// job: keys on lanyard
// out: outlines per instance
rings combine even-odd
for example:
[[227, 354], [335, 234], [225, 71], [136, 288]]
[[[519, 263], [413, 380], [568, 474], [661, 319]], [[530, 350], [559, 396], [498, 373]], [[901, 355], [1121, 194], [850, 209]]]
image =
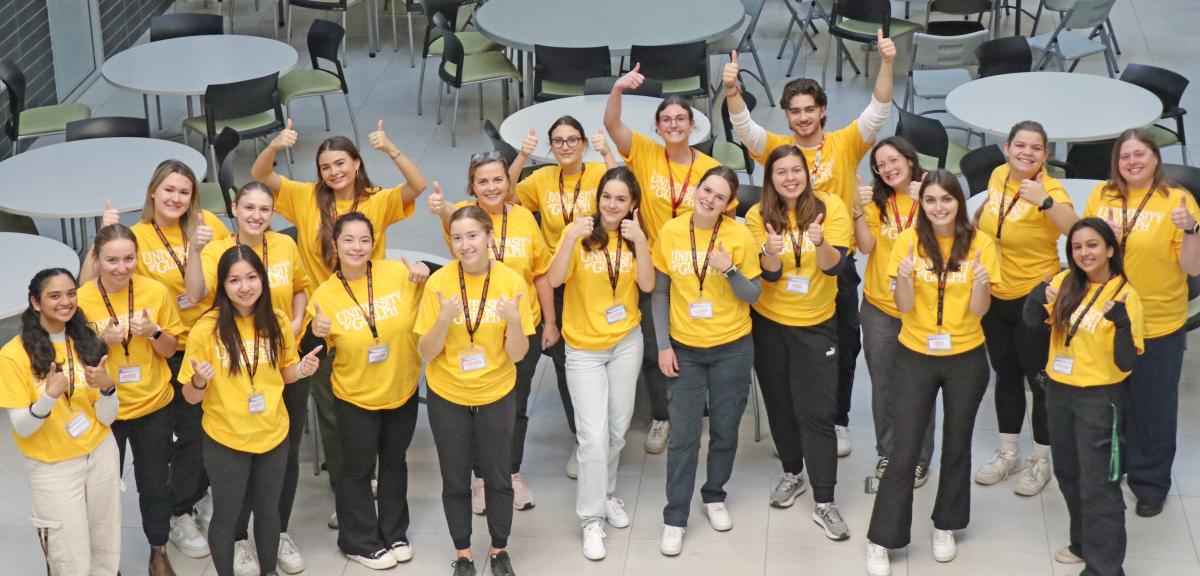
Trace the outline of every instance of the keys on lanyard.
[[664, 156], [666, 163], [670, 189], [668, 190], [672, 211], [672, 219], [678, 215], [678, 209], [685, 199], [692, 174], [692, 170], [696, 157], [696, 153], [695, 149], [689, 149], [690, 153], [690, 160], [682, 187], [678, 196], [675, 193], [675, 184], [672, 171], [670, 166], [672, 161], [664, 148]]

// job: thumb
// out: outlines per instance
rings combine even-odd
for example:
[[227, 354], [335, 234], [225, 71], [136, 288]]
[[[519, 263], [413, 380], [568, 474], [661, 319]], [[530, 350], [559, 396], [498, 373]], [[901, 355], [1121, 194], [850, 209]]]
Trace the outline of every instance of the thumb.
[[197, 361], [193, 358], [189, 360], [194, 371], [198, 370], [198, 365]]
[[909, 244], [907, 255], [909, 257], [913, 257], [914, 255], [914, 246], [913, 244]]
[[323, 345], [318, 345], [313, 349], [306, 354], [305, 357], [315, 357], [317, 353], [318, 353], [323, 349]]
[[377, 131], [382, 132], [384, 129], [383, 121], [384, 120], [381, 119], [377, 120]]
[[632, 72], [640, 72], [640, 62], [634, 64], [634, 67], [629, 71]]
[[287, 118], [285, 130], [292, 130], [293, 128], [293, 122], [291, 118]]
[[770, 223], [766, 223], [766, 229], [768, 233], [769, 234], [773, 236], [777, 234], [773, 227]]
[[106, 210], [114, 210], [113, 205], [111, 199], [106, 199]]
[[99, 368], [104, 368], [106, 367], [106, 363], [108, 359], [108, 355], [104, 355], [100, 360], [96, 367]]
[[877, 41], [880, 42], [885, 38], [882, 28], [878, 28], [877, 31]]
[[981, 259], [980, 261], [982, 251], [976, 251], [974, 259], [974, 263], [977, 265], [981, 265]]
[[862, 177], [861, 176], [856, 174], [856, 178], [857, 186], [860, 187], [864, 186]]
[[148, 308], [144, 308], [143, 311], [142, 315], [143, 319], [148, 320], [150, 319], [149, 314]]
[[47, 377], [55, 375], [59, 373], [59, 369], [57, 363], [52, 361], [48, 372]]
[[536, 129], [532, 127], [531, 126], [529, 133], [530, 136], [536, 137]]
[[314, 303], [314, 307], [315, 315], [318, 316], [323, 316], [323, 313], [321, 307], [319, 303]]
[[1180, 205], [1179, 203], [1180, 208], [1182, 208], [1186, 210], [1187, 206], [1186, 200], [1186, 196], [1181, 196], [1180, 199]]
[[1044, 275], [1044, 280], [1046, 284], [1050, 284], [1052, 281], [1052, 277], [1050, 273], [1046, 272]]
[[519, 304], [522, 298], [525, 294], [524, 292], [521, 292], [516, 294], [512, 301], [513, 301], [514, 304]]
[[1125, 303], [1128, 297], [1129, 293], [1127, 290], [1126, 292], [1122, 293], [1118, 301]]
[[734, 50], [731, 53], [731, 63], [736, 64], [734, 65], [738, 64], [738, 59], [737, 52], [738, 51]]
[[434, 180], [433, 183], [434, 190], [436, 195], [442, 195], [442, 190], [438, 181]]
[[1043, 174], [1039, 172], [1035, 177], [1035, 182], [1041, 183], [1043, 179]]
[[822, 213], [823, 214], [819, 214], [813, 222], [813, 224], [817, 224], [818, 225], [822, 224], [824, 218], [824, 214]]

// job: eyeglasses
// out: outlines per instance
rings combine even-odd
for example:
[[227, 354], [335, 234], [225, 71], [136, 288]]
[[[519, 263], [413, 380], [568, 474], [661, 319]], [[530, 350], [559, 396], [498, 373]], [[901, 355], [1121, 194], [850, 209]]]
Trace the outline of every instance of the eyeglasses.
[[582, 142], [582, 138], [575, 136], [571, 136], [566, 138], [551, 138], [550, 143], [553, 148], [573, 148], [577, 146]]
[[659, 123], [665, 125], [671, 126], [672, 125], [683, 125], [691, 122], [691, 118], [685, 115], [675, 116], [676, 117], [663, 116], [659, 118]]
[[902, 156], [894, 156], [884, 160], [883, 162], [875, 164], [872, 167], [877, 174], [889, 167], [902, 165], [906, 159]]
[[477, 153], [472, 155], [469, 160], [470, 165], [474, 166], [492, 161], [502, 160], [503, 156], [499, 150], [485, 153]]

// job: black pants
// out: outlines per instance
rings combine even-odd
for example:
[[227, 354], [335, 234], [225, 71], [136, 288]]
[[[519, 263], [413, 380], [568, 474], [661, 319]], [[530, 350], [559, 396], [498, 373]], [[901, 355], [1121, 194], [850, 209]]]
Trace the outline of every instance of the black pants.
[[1128, 380], [1129, 388], [1124, 426], [1126, 431], [1128, 446], [1126, 464], [1129, 487], [1138, 498], [1161, 503], [1166, 497], [1171, 485], [1171, 473], [1176, 447], [1176, 439], [1179, 404], [1179, 383], [1186, 344], [1186, 333], [1182, 329], [1165, 336], [1145, 339], [1143, 355], [1138, 356]]
[[529, 346], [526, 356], [516, 364], [517, 375], [514, 389], [515, 411], [515, 419], [512, 431], [511, 456], [510, 468], [512, 474], [519, 473], [524, 453], [524, 445], [528, 427], [528, 404], [532, 389], [532, 381], [541, 357], [541, 324], [533, 335], [529, 337]]
[[984, 346], [956, 355], [935, 357], [915, 352], [902, 346], [897, 355], [895, 366], [898, 393], [893, 396], [892, 410], [896, 429], [895, 448], [880, 483], [873, 510], [868, 535], [868, 541], [889, 549], [903, 548], [910, 543], [914, 479], [913, 471], [917, 462], [932, 409], [940, 389], [943, 399], [943, 433], [939, 482], [932, 518], [934, 527], [943, 530], [963, 529], [968, 525], [970, 513], [971, 455], [972, 435], [978, 408], [987, 387], [989, 372]]
[[233, 565], [236, 523], [245, 499], [249, 498], [254, 516], [254, 533], [257, 556], [262, 574], [268, 574], [276, 570], [276, 566], [280, 528], [278, 510], [280, 491], [279, 479], [283, 474], [287, 459], [288, 442], [286, 438], [276, 447], [263, 454], [254, 454], [231, 449], [205, 435], [203, 443], [205, 462], [213, 488], [213, 516], [207, 533], [213, 562], [219, 576], [234, 576]]
[[180, 351], [167, 359], [172, 376], [172, 384], [174, 388], [174, 397], [169, 407], [172, 418], [172, 429], [174, 440], [171, 450], [170, 467], [170, 485], [173, 492], [172, 515], [179, 516], [192, 513], [197, 502], [205, 496], [209, 487], [209, 482], [204, 461], [203, 439], [205, 435], [201, 426], [203, 412], [201, 404], [189, 404], [182, 393], [182, 386], [177, 380], [184, 353]]
[[1026, 297], [1005, 301], [993, 296], [987, 313], [982, 320], [990, 363], [996, 375], [994, 396], [999, 432], [1003, 434], [1020, 434], [1026, 413], [1025, 382], [1029, 383], [1033, 401], [1031, 420], [1034, 440], [1037, 444], [1047, 445], [1049, 441], [1045, 403], [1044, 374], [1050, 339], [1048, 326], [1030, 327], [1022, 323], [1022, 312]]
[[754, 350], [754, 364], [763, 398], [771, 433], [785, 472], [799, 475], [807, 461], [814, 499], [818, 503], [833, 502], [837, 475], [836, 437], [834, 431], [836, 407], [838, 357], [836, 348], [837, 332], [836, 321], [832, 318], [820, 324], [806, 327], [795, 327], [779, 324], [752, 310]]
[[[286, 465], [282, 480], [279, 506], [280, 532], [287, 533], [299, 479], [299, 452], [302, 444], [307, 412], [307, 404], [309, 392], [309, 378], [304, 378], [284, 387], [283, 398], [289, 417], [288, 452]], [[248, 525], [250, 517], [250, 499], [246, 499], [239, 517], [235, 536], [237, 540], [246, 540], [248, 536]]]
[[560, 337], [555, 345], [541, 353], [551, 358], [555, 369], [557, 386], [565, 412], [569, 429], [573, 437], [576, 435], [576, 430], [574, 410], [566, 378], [565, 357], [565, 340], [561, 337], [563, 314], [564, 285], [554, 289], [554, 305], [556, 312], [556, 325], [560, 333]]
[[171, 412], [168, 406], [135, 419], [114, 421], [111, 427], [114, 438], [119, 450], [120, 470], [124, 470], [127, 440], [131, 448], [134, 460], [134, 475], [136, 483], [143, 530], [151, 547], [164, 546], [168, 542], [173, 496], [169, 482], [169, 469], [172, 439], [171, 422]]
[[[332, 368], [336, 355], [336, 350], [329, 350], [321, 362], [316, 372], [308, 377], [310, 395], [313, 399], [323, 448], [324, 468], [328, 473], [330, 488], [334, 490], [342, 470], [341, 440], [334, 405], [334, 397], [332, 389]], [[306, 340], [300, 349], [310, 349], [319, 342], [309, 344], [307, 334]]]
[[[402, 541], [406, 542], [410, 517], [407, 499], [408, 471], [406, 453], [414, 434], [418, 413], [419, 397], [414, 394], [405, 404], [397, 408], [384, 410], [367, 410], [338, 398], [334, 401], [342, 438], [343, 472], [339, 478], [335, 493], [339, 522], [338, 547], [346, 554], [367, 555]], [[371, 477], [378, 459], [378, 499], [372, 498]]]
[[834, 422], [838, 426], [848, 426], [857, 358], [861, 349], [861, 340], [858, 289], [861, 280], [855, 265], [856, 259], [849, 253], [837, 278], [838, 292], [835, 300], [837, 333], [838, 365], [837, 411]]
[[428, 418], [438, 456], [442, 485], [442, 502], [450, 534], [456, 550], [469, 550], [472, 530], [471, 489], [471, 469], [477, 465], [485, 486], [486, 513], [492, 547], [505, 549], [511, 529], [513, 510], [513, 491], [511, 481], [510, 454], [516, 410], [515, 393], [511, 392], [499, 400], [483, 406], [464, 406], [447, 401], [430, 388], [427, 397]]
[[662, 373], [658, 364], [658, 350], [651, 303], [652, 297], [647, 293], [640, 293], [639, 298], [639, 308], [642, 318], [640, 325], [642, 331], [644, 351], [642, 362], [641, 378], [648, 396], [653, 420], [664, 421], [669, 421], [669, 412], [667, 395], [668, 381]]
[[1046, 400], [1054, 473], [1066, 502], [1070, 520], [1070, 550], [1086, 562], [1084, 574], [1099, 576], [1118, 576], [1123, 574], [1122, 566], [1126, 551], [1125, 506], [1119, 480], [1111, 480], [1111, 457], [1113, 430], [1124, 410], [1124, 384], [1080, 388], [1051, 381], [1048, 385]]

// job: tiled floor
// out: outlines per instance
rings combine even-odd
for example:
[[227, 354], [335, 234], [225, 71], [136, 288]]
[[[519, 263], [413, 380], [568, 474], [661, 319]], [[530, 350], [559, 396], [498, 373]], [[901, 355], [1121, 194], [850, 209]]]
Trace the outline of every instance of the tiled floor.
[[[861, 574], [864, 538], [873, 498], [863, 493], [863, 480], [875, 463], [866, 367], [860, 364], [851, 428], [856, 450], [840, 462], [838, 499], [853, 536], [844, 543], [829, 542], [810, 520], [812, 501], [802, 497], [792, 509], [778, 510], [767, 506], [767, 495], [780, 468], [767, 438], [754, 442], [754, 416], [749, 410], [743, 422], [737, 469], [728, 492], [736, 527], [721, 535], [708, 528], [697, 500], [682, 556], [666, 559], [657, 550], [664, 498], [665, 456], [647, 456], [641, 449], [648, 417], [643, 402], [627, 439], [618, 491], [634, 521], [629, 529], [607, 529], [608, 559], [590, 563], [580, 555], [578, 522], [574, 515], [574, 484], [562, 472], [571, 444], [549, 362], [544, 362], [535, 384], [524, 474], [539, 499], [536, 509], [515, 513], [511, 551], [520, 574]], [[1080, 568], [1055, 565], [1050, 555], [1067, 540], [1065, 506], [1053, 483], [1040, 497], [1015, 497], [1009, 484], [973, 490], [973, 523], [959, 535], [959, 557], [950, 564], [936, 564], [930, 555], [929, 516], [937, 483], [937, 474], [917, 494], [912, 547], [892, 555], [895, 575], [1075, 575]], [[388, 21], [384, 19], [384, 50], [374, 59], [366, 58], [363, 11], [352, 9], [350, 81], [354, 106], [363, 135], [382, 118], [389, 134], [451, 197], [463, 196], [467, 156], [490, 147], [476, 119], [477, 91], [463, 93], [457, 148], [449, 147], [448, 125], [434, 125], [434, 88], [427, 87], [425, 116], [416, 116], [416, 70], [409, 68], [404, 18], [400, 19], [401, 51], [391, 51]], [[1129, 515], [1128, 574], [1141, 576], [1200, 575], [1200, 513], [1200, 418], [1200, 356], [1191, 352], [1184, 369], [1175, 488], [1162, 516], [1148, 520]], [[1142, 62], [1170, 68], [1200, 79], [1200, 62], [1194, 59], [1195, 28], [1200, 22], [1200, 5], [1192, 0], [1119, 0], [1112, 17], [1123, 51], [1119, 64]], [[423, 415], [409, 455], [414, 561], [393, 571], [408, 574], [446, 574], [453, 555], [439, 500], [440, 483], [431, 436]], [[307, 439], [302, 451], [302, 480], [290, 531], [308, 562], [307, 575], [368, 574], [368, 570], [348, 564], [335, 548], [336, 533], [324, 527], [333, 504], [326, 476], [312, 476], [312, 444]], [[28, 488], [21, 460], [7, 432], [0, 435], [0, 552], [5, 574], [34, 575], [43, 570], [34, 532], [28, 524]], [[756, 36], [774, 90], [781, 90], [786, 62], [773, 59], [788, 20], [781, 2], [770, 0]], [[312, 155], [325, 133], [317, 101], [308, 99], [294, 106], [295, 123], [301, 134], [295, 171], [300, 178], [314, 178]], [[389, 247], [445, 254], [434, 220], [421, 209], [413, 219], [390, 228]], [[148, 555], [131, 480], [124, 506], [123, 573], [142, 574]], [[830, 85], [830, 125], [838, 127], [860, 113], [874, 79], [848, 76], [844, 82]], [[142, 115], [141, 98], [112, 88], [100, 79], [83, 98], [100, 115]], [[996, 427], [990, 394], [981, 407], [974, 453], [976, 464], [992, 455]], [[252, 2], [237, 2], [236, 31], [270, 36], [269, 12], [252, 12]], [[366, 150], [366, 164], [378, 183], [394, 182], [399, 176], [381, 154]], [[176, 571], [182, 575], [216, 574], [207, 560], [189, 560], [171, 549]], [[754, 116], [767, 126], [785, 130], [781, 112], [767, 106], [759, 87], [751, 85], [763, 104]], [[184, 115], [181, 98], [164, 98], [164, 119], [175, 127]], [[330, 101], [334, 134], [349, 134], [346, 113], [340, 102]], [[499, 124], [501, 99], [495, 88], [487, 89], [486, 114]], [[246, 179], [254, 150], [245, 144], [236, 160], [239, 181]], [[310, 17], [299, 11], [293, 44], [299, 48]], [[476, 555], [485, 554], [485, 521], [476, 519]], [[811, 72], [818, 74], [826, 46], [824, 34], [818, 38], [821, 52], [808, 58]], [[1187, 109], [1200, 110], [1200, 90], [1193, 88], [1182, 102]], [[1090, 58], [1079, 68], [1086, 73], [1104, 73], [1099, 58]], [[200, 1], [182, 2], [184, 11], [205, 10]], [[39, 222], [47, 235], [58, 232], [53, 222]], [[1168, 161], [1179, 161], [1178, 149], [1166, 151]], [[419, 36], [424, 20], [419, 15], [414, 22]]]

